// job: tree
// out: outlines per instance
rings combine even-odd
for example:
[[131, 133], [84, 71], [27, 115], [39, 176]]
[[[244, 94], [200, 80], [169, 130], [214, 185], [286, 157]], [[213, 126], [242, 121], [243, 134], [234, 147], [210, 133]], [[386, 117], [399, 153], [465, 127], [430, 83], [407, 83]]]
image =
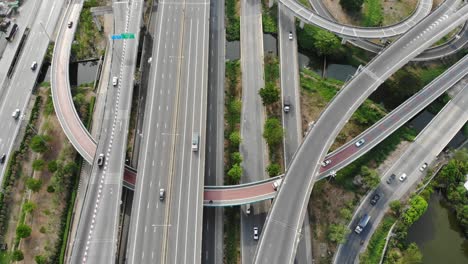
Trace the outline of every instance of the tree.
[[238, 164], [234, 164], [228, 172], [228, 176], [229, 176], [233, 183], [237, 183], [239, 182], [243, 172], [242, 167]]
[[34, 192], [38, 192], [40, 189], [42, 185], [42, 180], [39, 179], [29, 178], [26, 181], [26, 187]]
[[45, 152], [48, 148], [47, 144], [46, 143], [47, 137], [40, 135], [35, 135], [31, 140], [30, 146], [33, 151], [39, 153], [41, 153]]
[[348, 221], [352, 218], [352, 213], [350, 209], [346, 208], [342, 208], [340, 211], [340, 217], [345, 220]]
[[33, 161], [32, 166], [33, 170], [38, 171], [42, 171], [45, 165], [45, 161], [41, 159], [37, 159]]
[[410, 264], [417, 264], [422, 263], [422, 255], [418, 247], [415, 243], [411, 243], [408, 247], [403, 253], [403, 255], [401, 261], [399, 261], [399, 263]]
[[272, 177], [280, 175], [281, 171], [281, 167], [280, 165], [276, 163], [272, 163], [267, 166], [266, 170], [269, 176]]
[[35, 255], [35, 262], [38, 264], [45, 264], [47, 263], [47, 259], [46, 257], [41, 255], [37, 255], [36, 257]]
[[22, 238], [26, 238], [30, 236], [31, 234], [31, 227], [25, 224], [20, 224], [17, 226], [16, 233], [17, 237]]
[[58, 166], [58, 164], [56, 160], [53, 160], [49, 162], [48, 165], [48, 171], [52, 173], [53, 173], [57, 170]]
[[415, 222], [426, 210], [428, 205], [426, 201], [420, 196], [416, 194], [409, 202], [409, 208], [404, 212], [402, 217], [404, 222], [409, 226]]
[[238, 147], [241, 142], [241, 136], [239, 132], [237, 131], [232, 132], [229, 136], [229, 139], [232, 145], [236, 148]]
[[23, 204], [23, 211], [27, 213], [29, 213], [33, 211], [36, 208], [36, 204], [30, 201], [28, 201]]
[[274, 147], [280, 144], [283, 138], [283, 130], [282, 126], [280, 122], [277, 118], [268, 118], [265, 123], [264, 128], [263, 136], [270, 147]]
[[342, 7], [344, 9], [350, 12], [359, 12], [361, 9], [364, 0], [340, 0], [340, 4]]
[[15, 261], [22, 261], [24, 259], [24, 255], [22, 251], [20, 250], [14, 250], [12, 254], [12, 260]]
[[280, 92], [278, 88], [272, 83], [266, 83], [265, 87], [260, 89], [259, 92], [259, 94], [261, 97], [264, 105], [269, 105], [279, 101], [280, 97]]
[[345, 225], [341, 224], [331, 224], [329, 227], [328, 239], [333, 242], [339, 243], [340, 244], [344, 243], [349, 232], [348, 228]]
[[231, 157], [232, 163], [236, 164], [240, 164], [243, 160], [241, 154], [238, 152], [233, 152], [231, 155]]
[[363, 166], [362, 165], [360, 174], [362, 177], [362, 179], [365, 186], [370, 189], [377, 187], [380, 182], [380, 178], [376, 170], [368, 168], [367, 166]]
[[317, 50], [319, 55], [329, 55], [335, 52], [339, 49], [340, 45], [340, 42], [338, 38], [333, 34], [325, 30], [319, 29], [318, 28], [316, 32], [313, 36], [314, 44], [314, 46]]
[[401, 210], [402, 206], [400, 201], [399, 200], [396, 200], [392, 201], [389, 205], [389, 206], [394, 213], [394, 214], [398, 216], [401, 212]]

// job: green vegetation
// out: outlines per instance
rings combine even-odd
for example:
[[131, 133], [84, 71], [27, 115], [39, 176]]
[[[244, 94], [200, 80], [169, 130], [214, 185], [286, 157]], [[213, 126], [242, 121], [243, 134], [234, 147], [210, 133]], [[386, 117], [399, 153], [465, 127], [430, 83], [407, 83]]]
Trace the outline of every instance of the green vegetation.
[[277, 176], [281, 174], [281, 167], [280, 165], [276, 163], [271, 163], [273, 164], [269, 164], [266, 169], [269, 176], [272, 177]]
[[26, 181], [26, 187], [32, 191], [34, 192], [38, 192], [42, 186], [42, 180], [39, 179], [29, 178]]
[[298, 28], [297, 35], [299, 48], [304, 50], [311, 54], [322, 55], [330, 55], [336, 53], [340, 53], [341, 42], [335, 35], [327, 31], [311, 25], [305, 24], [303, 29]]
[[270, 83], [266, 83], [265, 86], [265, 88], [261, 88], [259, 92], [260, 95], [262, 99], [264, 105], [269, 105], [279, 101], [280, 97], [280, 91], [274, 84]]
[[349, 233], [350, 232], [346, 225], [342, 224], [331, 224], [329, 227], [328, 239], [333, 242], [340, 244], [342, 244], [346, 241], [346, 237]]
[[103, 37], [101, 32], [99, 32], [96, 26], [93, 21], [92, 16], [90, 9], [99, 5], [98, 0], [89, 0], [84, 2], [82, 11], [80, 15], [79, 23], [77, 23], [77, 28], [75, 36], [76, 43], [72, 44], [72, 53], [76, 60], [80, 60], [97, 57], [101, 52], [98, 45], [102, 40]]
[[310, 4], [309, 0], [299, 0], [299, 3], [308, 8], [308, 9], [312, 9], [311, 5]]
[[276, 118], [268, 118], [265, 122], [263, 136], [265, 139], [270, 148], [275, 148], [279, 146], [283, 139], [284, 132], [280, 121]]
[[42, 159], [37, 159], [33, 161], [32, 166], [33, 170], [38, 171], [42, 171], [44, 169], [45, 165], [45, 161]]
[[359, 12], [361, 9], [364, 0], [340, 0], [340, 4], [342, 7], [344, 9], [350, 12]]
[[240, 211], [238, 206], [233, 207], [229, 207], [225, 208], [225, 218], [224, 229], [226, 233], [225, 238], [225, 263], [230, 264], [237, 264], [240, 253], [239, 251], [238, 244], [240, 240]]
[[380, 178], [377, 171], [374, 169], [370, 169], [370, 168], [366, 166], [362, 166], [361, 169], [360, 175], [362, 176], [362, 179], [365, 187], [370, 190], [371, 189], [373, 189], [378, 186], [380, 182]]
[[12, 254], [12, 260], [15, 261], [22, 261], [24, 259], [24, 255], [22, 251], [20, 250], [14, 250]]
[[364, 0], [365, 4], [364, 5], [363, 16], [364, 20], [363, 21], [363, 25], [369, 27], [377, 27], [382, 25], [383, 19], [383, 15], [382, 4], [381, 0]]
[[413, 224], [417, 219], [419, 219], [426, 210], [428, 206], [428, 204], [426, 200], [422, 197], [418, 195], [415, 195], [409, 202], [409, 206], [402, 215], [402, 218], [405, 224], [409, 226]]
[[240, 40], [240, 18], [237, 9], [238, 0], [226, 0], [225, 3], [225, 11], [227, 19], [226, 20], [226, 38], [229, 42], [230, 41]]
[[241, 142], [240, 127], [240, 122], [242, 105], [241, 102], [240, 82], [239, 82], [241, 73], [240, 70], [240, 64], [238, 60], [234, 61], [230, 61], [226, 62], [226, 79], [225, 116], [226, 123], [225, 130], [225, 136], [227, 140], [227, 145], [226, 152], [227, 157], [226, 170], [226, 184], [238, 184], [242, 174], [242, 168], [240, 165], [242, 158], [239, 152], [239, 146]]
[[263, 0], [263, 7], [262, 18], [263, 32], [266, 33], [276, 34], [278, 26], [277, 25], [277, 18], [278, 10], [276, 2], [271, 8], [268, 8], [268, 1], [270, 0]]
[[30, 236], [32, 231], [31, 227], [25, 224], [19, 224], [16, 229], [16, 233], [17, 237], [22, 238], [26, 238]]
[[47, 141], [49, 141], [51, 139], [45, 135], [35, 135], [31, 140], [30, 147], [32, 151], [39, 153], [44, 153], [48, 148]]
[[390, 216], [386, 216], [380, 224], [372, 236], [367, 247], [366, 251], [360, 255], [360, 263], [365, 264], [370, 264], [379, 263], [385, 244], [387, 235], [392, 225], [395, 223], [396, 219]]

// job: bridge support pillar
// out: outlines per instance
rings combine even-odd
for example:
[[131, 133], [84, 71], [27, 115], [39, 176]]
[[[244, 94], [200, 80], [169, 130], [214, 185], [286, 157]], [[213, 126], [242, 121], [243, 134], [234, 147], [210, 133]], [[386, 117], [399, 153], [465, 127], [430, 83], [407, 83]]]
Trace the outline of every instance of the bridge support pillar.
[[349, 38], [343, 37], [341, 41], [341, 44], [344, 45], [347, 43], [348, 39]]
[[305, 24], [304, 23], [301, 19], [299, 26], [302, 30], [303, 29]]
[[270, 9], [273, 5], [275, 1], [276, 0], [269, 0], [269, 7]]

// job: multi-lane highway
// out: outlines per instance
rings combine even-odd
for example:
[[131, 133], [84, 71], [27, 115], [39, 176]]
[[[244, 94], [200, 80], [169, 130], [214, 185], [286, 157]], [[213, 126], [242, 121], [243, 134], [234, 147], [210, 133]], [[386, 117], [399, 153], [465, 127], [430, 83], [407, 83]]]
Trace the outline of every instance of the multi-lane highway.
[[[205, 177], [205, 185], [223, 185], [224, 179], [224, 106], [224, 87], [225, 65], [225, 45], [224, 0], [219, 0], [215, 1], [210, 1], [210, 23], [209, 52], [208, 94], [207, 101], [208, 105], [207, 114], [206, 158]], [[224, 245], [223, 241], [224, 235], [223, 208], [204, 208], [203, 215], [202, 263], [210, 264], [222, 263], [224, 255]]]
[[[355, 214], [351, 222], [350, 228], [353, 230], [362, 215], [367, 214], [371, 217], [370, 224], [361, 234], [357, 234], [351, 231], [347, 238], [346, 243], [340, 246], [334, 259], [334, 263], [338, 264], [343, 263], [358, 263], [357, 257], [360, 251], [365, 249], [369, 240], [388, 208], [391, 201], [398, 200], [402, 198], [416, 184], [423, 178], [426, 172], [420, 170], [423, 163], [432, 164], [443, 149], [463, 126], [468, 120], [468, 85], [464, 84], [464, 88], [439, 112], [395, 163], [383, 174], [382, 183], [376, 188], [375, 193], [377, 193], [382, 197], [374, 207], [369, 203], [369, 199], [364, 200]], [[389, 185], [385, 181], [392, 174], [396, 174], [396, 179]], [[397, 179], [403, 173], [407, 173], [407, 179], [402, 182]], [[468, 73], [468, 69], [464, 71]]]
[[[1, 60], [0, 75], [1, 80], [0, 85], [0, 155], [5, 153], [8, 159], [23, 119], [25, 119], [24, 113], [30, 98], [31, 92], [35, 85], [43, 59], [50, 41], [48, 36], [53, 35], [60, 16], [61, 11], [64, 5], [62, 1], [52, 0], [48, 0], [37, 3], [25, 3], [25, 7], [21, 9], [21, 14], [17, 22], [20, 28], [13, 42], [8, 45]], [[26, 27], [30, 27], [30, 31], [27, 38], [13, 73], [10, 79], [7, 75], [7, 71], [21, 39], [21, 35]], [[12, 118], [12, 113], [18, 108], [21, 112], [19, 119]], [[0, 165], [0, 182], [2, 182], [6, 166]], [[36, 61], [39, 66], [35, 71], [31, 70], [32, 61]]]
[[[255, 256], [255, 263], [291, 263], [295, 253], [299, 239], [302, 233], [301, 226], [316, 174], [319, 170], [320, 164], [338, 133], [361, 103], [387, 78], [414, 57], [450, 31], [466, 21], [468, 17], [468, 5], [456, 11], [457, 7], [455, 1], [446, 1], [438, 9], [407, 32], [375, 58], [348, 82], [331, 102], [313, 127], [296, 153], [271, 209]], [[283, 248], [279, 252], [278, 248]]]
[[[154, 43], [143, 129], [143, 153], [140, 157], [138, 174], [132, 211], [127, 263], [200, 263], [201, 259], [202, 200], [204, 177], [206, 109], [208, 66], [209, 1], [203, 0], [159, 2], [157, 16], [154, 20], [156, 31]], [[192, 150], [192, 139], [198, 140], [198, 151]], [[160, 189], [164, 189], [164, 195], [160, 195]]]
[[132, 33], [136, 35], [137, 39], [121, 40], [113, 43], [113, 53], [111, 75], [116, 77], [118, 81], [116, 85], [109, 83], [103, 122], [97, 152], [104, 155], [104, 163], [102, 167], [96, 164], [97, 157], [96, 155], [93, 170], [87, 188], [84, 202], [71, 255], [70, 263], [115, 263], [117, 252], [122, 183], [123, 174], [132, 95], [133, 79], [135, 69], [140, 25], [142, 15], [143, 1], [132, 1], [131, 3], [117, 2], [113, 4], [115, 32], [120, 33]]
[[[278, 7], [278, 24], [280, 56], [281, 97], [283, 102], [287, 101], [291, 104], [288, 112], [283, 112], [283, 116], [282, 120], [285, 131], [284, 144], [284, 154], [285, 168], [287, 168], [302, 139], [301, 116], [299, 90], [299, 68], [297, 54], [297, 46], [295, 30], [295, 18], [290, 10], [279, 4]], [[313, 260], [312, 255], [310, 227], [308, 213], [304, 218], [304, 222], [303, 226], [304, 234], [298, 247], [295, 263], [312, 263]]]
[[[263, 63], [264, 58], [263, 47], [262, 14], [262, 1], [258, 0], [249, 1], [245, 0], [240, 0], [240, 25], [241, 59], [242, 85], [241, 140], [240, 150], [243, 160], [242, 164], [243, 172], [241, 182], [249, 182], [261, 180], [268, 177], [265, 170], [268, 160], [265, 140], [263, 138], [263, 125], [265, 121], [265, 110], [259, 95], [259, 90], [265, 86], [264, 80]], [[252, 262], [257, 243], [253, 236], [253, 230], [255, 226], [261, 231], [270, 202], [266, 201], [257, 203], [252, 206], [250, 215], [246, 213], [246, 207], [241, 207], [241, 247], [242, 263], [248, 264]]]

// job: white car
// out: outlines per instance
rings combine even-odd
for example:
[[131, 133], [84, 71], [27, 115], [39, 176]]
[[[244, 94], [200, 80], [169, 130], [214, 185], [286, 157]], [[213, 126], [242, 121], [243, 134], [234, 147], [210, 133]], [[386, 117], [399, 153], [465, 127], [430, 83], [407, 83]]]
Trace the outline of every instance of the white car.
[[424, 163], [420, 168], [419, 170], [422, 172], [423, 171], [427, 168], [428, 164], [426, 163]]
[[289, 32], [289, 37], [288, 35], [289, 40], [293, 40], [293, 36], [292, 32]]
[[362, 146], [365, 142], [365, 139], [363, 138], [361, 139], [355, 143], [355, 146], [358, 147]]
[[322, 168], [323, 167], [325, 167], [331, 163], [331, 160], [329, 159], [325, 160], [321, 163]]
[[115, 75], [112, 80], [113, 87], [114, 85], [115, 87], [118, 83], [118, 79]]
[[31, 70], [34, 71], [37, 69], [37, 65], [38, 65], [36, 61], [33, 61], [32, 65], [31, 66]]
[[20, 110], [19, 109], [14, 109], [16, 110], [12, 113], [12, 117], [15, 119], [18, 119], [20, 115]]
[[406, 180], [407, 176], [407, 174], [406, 173], [402, 173], [400, 177], [399, 178], [400, 181], [403, 182]]
[[253, 235], [254, 240], [258, 240], [259, 238], [258, 227], [254, 227], [253, 229], [254, 235], [254, 237]]
[[282, 182], [282, 179], [277, 179], [279, 180], [275, 180], [272, 184], [274, 190], [276, 191], [278, 189]]

